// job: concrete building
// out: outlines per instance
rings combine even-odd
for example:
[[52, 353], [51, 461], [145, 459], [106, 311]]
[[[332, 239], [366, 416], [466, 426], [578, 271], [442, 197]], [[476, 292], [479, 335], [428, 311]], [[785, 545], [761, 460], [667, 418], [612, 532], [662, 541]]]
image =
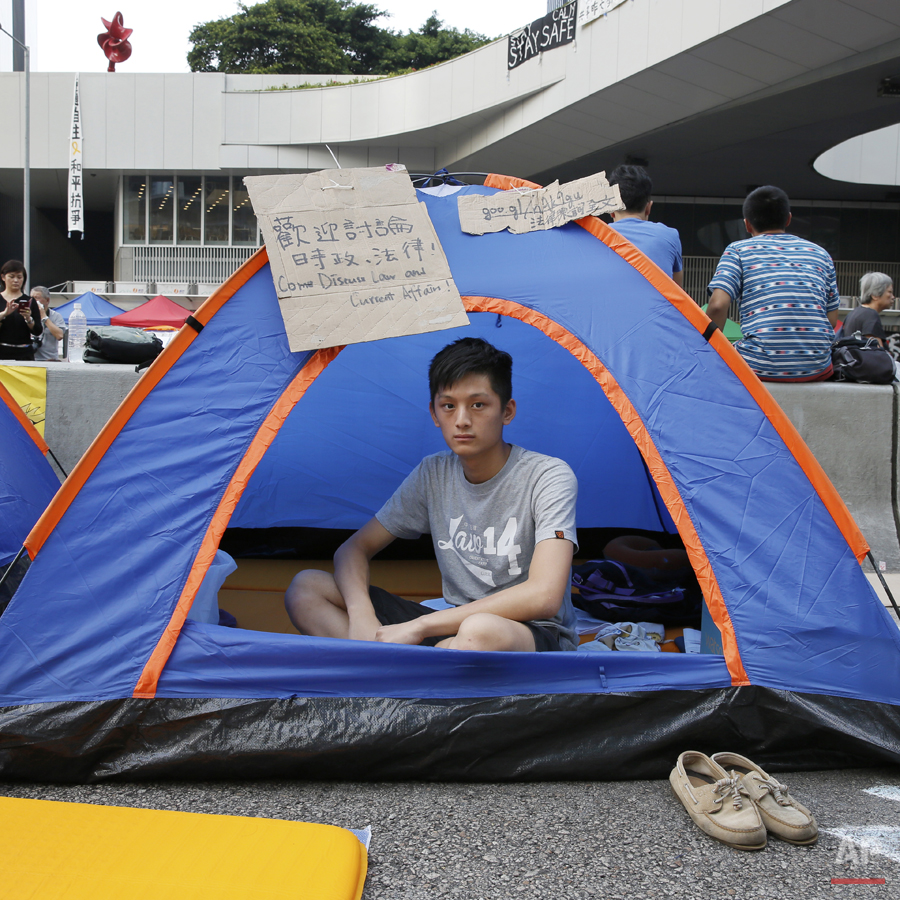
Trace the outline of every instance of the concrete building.
[[[900, 6], [893, 0], [626, 0], [598, 18], [578, 24], [573, 40], [508, 69], [505, 38], [458, 59], [420, 72], [358, 84], [318, 87], [327, 79], [308, 76], [86, 74], [81, 76], [86, 239], [65, 236], [66, 179], [74, 74], [32, 74], [32, 275], [50, 285], [69, 279], [209, 285], [218, 283], [260, 243], [257, 228], [241, 178], [246, 175], [333, 167], [330, 148], [343, 167], [402, 162], [412, 171], [503, 172], [539, 181], [572, 180], [630, 159], [646, 162], [656, 185], [655, 217], [680, 229], [686, 256], [686, 288], [699, 298], [725, 244], [743, 235], [739, 206], [749, 187], [772, 182], [786, 189], [794, 201], [794, 230], [825, 246], [838, 262], [842, 293], [852, 295], [860, 272], [878, 267], [900, 280], [900, 194], [898, 189], [900, 98], [887, 88], [900, 73]], [[0, 254], [7, 258], [21, 253], [23, 75], [0, 72], [0, 109], [21, 111], [5, 118], [5, 139], [0, 147]]]

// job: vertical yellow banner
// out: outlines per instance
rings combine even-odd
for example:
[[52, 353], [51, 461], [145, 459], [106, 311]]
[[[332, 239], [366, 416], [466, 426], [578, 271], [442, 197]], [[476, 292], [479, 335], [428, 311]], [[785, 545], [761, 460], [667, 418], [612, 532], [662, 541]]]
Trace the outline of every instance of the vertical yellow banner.
[[0, 370], [0, 380], [18, 404], [43, 438], [46, 408], [46, 368], [42, 366], [15, 366], [1, 365]]

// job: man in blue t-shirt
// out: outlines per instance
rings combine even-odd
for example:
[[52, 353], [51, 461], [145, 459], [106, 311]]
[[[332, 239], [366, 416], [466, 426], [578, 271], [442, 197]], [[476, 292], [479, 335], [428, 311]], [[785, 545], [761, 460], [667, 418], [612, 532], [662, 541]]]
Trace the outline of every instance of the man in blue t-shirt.
[[761, 380], [799, 382], [824, 380], [832, 374], [831, 351], [838, 314], [839, 298], [834, 264], [828, 253], [818, 245], [786, 232], [791, 220], [788, 195], [777, 187], [763, 186], [750, 193], [743, 204], [744, 225], [751, 237], [730, 244], [723, 253], [708, 289], [710, 296], [707, 314], [720, 329], [724, 328], [729, 304], [735, 300], [739, 301], [741, 330], [745, 337], [733, 345]]
[[644, 167], [632, 165], [620, 165], [609, 176], [610, 185], [618, 185], [625, 210], [612, 213], [613, 222], [610, 226], [634, 245], [669, 276], [679, 287], [683, 287], [683, 268], [681, 240], [678, 231], [661, 223], [648, 221], [653, 203], [651, 199], [652, 182]]

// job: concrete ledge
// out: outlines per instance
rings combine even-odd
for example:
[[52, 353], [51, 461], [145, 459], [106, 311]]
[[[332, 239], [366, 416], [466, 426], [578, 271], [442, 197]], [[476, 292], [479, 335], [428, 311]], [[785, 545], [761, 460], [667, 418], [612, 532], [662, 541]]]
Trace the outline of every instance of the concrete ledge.
[[[821, 384], [770, 384], [766, 385], [800, 433], [853, 514], [872, 549], [876, 562], [883, 561], [888, 572], [900, 572], [900, 517], [897, 510], [898, 456], [898, 386], [884, 386], [825, 383]], [[23, 363], [47, 368], [47, 404], [45, 438], [67, 473], [71, 470], [139, 378], [132, 366], [55, 363]]]
[[887, 571], [900, 572], [900, 545], [896, 502], [897, 468], [897, 385], [867, 385], [840, 383], [794, 384], [767, 383], [767, 387], [795, 426], [844, 500], [870, 545], [875, 559], [886, 563]]
[[57, 362], [22, 362], [9, 365], [44, 367], [47, 371], [47, 398], [45, 422], [45, 440], [66, 473], [70, 472], [139, 378], [134, 365], [101, 365]]

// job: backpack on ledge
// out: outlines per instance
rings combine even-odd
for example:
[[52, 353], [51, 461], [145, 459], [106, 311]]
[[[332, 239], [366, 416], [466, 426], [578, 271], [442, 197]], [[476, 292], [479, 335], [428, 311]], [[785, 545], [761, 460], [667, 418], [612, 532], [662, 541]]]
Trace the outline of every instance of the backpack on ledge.
[[96, 326], [88, 329], [83, 359], [85, 363], [116, 364], [135, 364], [148, 363], [155, 359], [163, 349], [163, 344], [157, 336], [136, 328], [124, 326]]
[[895, 376], [893, 356], [881, 347], [875, 338], [864, 338], [858, 333], [840, 339], [832, 346], [832, 362], [834, 370], [833, 380], [869, 384], [891, 384]]

